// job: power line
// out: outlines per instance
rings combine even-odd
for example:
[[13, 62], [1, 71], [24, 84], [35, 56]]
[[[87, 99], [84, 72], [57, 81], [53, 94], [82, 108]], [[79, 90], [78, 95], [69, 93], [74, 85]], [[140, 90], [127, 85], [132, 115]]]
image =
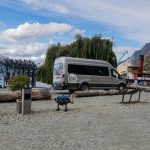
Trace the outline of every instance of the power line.
[[121, 60], [125, 55], [126, 54], [128, 53], [127, 49], [124, 53], [119, 53], [122, 54], [122, 55], [118, 61], [117, 63], [119, 63]]

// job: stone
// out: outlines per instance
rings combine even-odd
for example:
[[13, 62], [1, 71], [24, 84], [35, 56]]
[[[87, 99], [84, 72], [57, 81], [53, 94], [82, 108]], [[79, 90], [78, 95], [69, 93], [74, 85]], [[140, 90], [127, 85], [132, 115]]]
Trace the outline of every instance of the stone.
[[0, 102], [11, 102], [16, 101], [17, 98], [17, 94], [14, 92], [2, 92], [4, 93], [0, 93]]
[[32, 91], [32, 100], [42, 100], [42, 99], [46, 100], [50, 100], [51, 98], [51, 94], [50, 89], [46, 88], [33, 88]]
[[[46, 88], [32, 88], [32, 100], [50, 100], [51, 98], [51, 94], [50, 89]], [[0, 102], [16, 102], [17, 99], [21, 99], [21, 91], [17, 91], [11, 92], [13, 91], [9, 91], [5, 92], [0, 92]]]

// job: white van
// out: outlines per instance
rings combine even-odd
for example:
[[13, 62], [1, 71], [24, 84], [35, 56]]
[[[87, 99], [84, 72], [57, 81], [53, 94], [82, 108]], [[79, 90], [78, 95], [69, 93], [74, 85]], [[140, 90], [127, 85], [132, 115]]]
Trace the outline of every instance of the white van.
[[106, 90], [111, 89], [115, 89], [122, 90], [127, 87], [126, 86], [127, 84], [125, 79], [121, 77], [111, 64], [105, 61], [99, 60], [88, 59], [71, 57], [60, 57], [56, 59], [55, 60], [54, 64], [53, 77], [53, 88], [57, 90], [65, 90], [67, 89], [71, 91], [79, 90], [83, 91], [87, 91], [90, 89], [104, 89]]

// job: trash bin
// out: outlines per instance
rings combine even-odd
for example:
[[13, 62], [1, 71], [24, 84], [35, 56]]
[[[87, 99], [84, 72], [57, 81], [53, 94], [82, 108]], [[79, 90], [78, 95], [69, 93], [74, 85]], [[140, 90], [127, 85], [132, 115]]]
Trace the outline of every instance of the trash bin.
[[22, 100], [21, 99], [17, 99], [16, 102], [16, 112], [20, 114], [22, 114]]
[[32, 88], [25, 88], [23, 89], [22, 90], [22, 115], [26, 114], [30, 114], [31, 112], [31, 108], [32, 94]]

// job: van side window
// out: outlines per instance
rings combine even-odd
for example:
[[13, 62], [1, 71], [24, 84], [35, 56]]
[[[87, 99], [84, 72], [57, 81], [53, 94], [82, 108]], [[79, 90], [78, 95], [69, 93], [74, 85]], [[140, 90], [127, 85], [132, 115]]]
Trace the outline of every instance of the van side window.
[[93, 67], [94, 73], [93, 75], [102, 76], [109, 76], [109, 72], [107, 67], [99, 67], [95, 66]]
[[109, 76], [109, 72], [107, 67], [92, 66], [80, 65], [68, 64], [68, 72], [71, 73], [77, 74], [88, 75], [105, 76]]
[[86, 66], [80, 65], [69, 64], [68, 67], [68, 71], [69, 73], [80, 74], [87, 75], [91, 75], [92, 73], [93, 72], [91, 67], [90, 66]]

